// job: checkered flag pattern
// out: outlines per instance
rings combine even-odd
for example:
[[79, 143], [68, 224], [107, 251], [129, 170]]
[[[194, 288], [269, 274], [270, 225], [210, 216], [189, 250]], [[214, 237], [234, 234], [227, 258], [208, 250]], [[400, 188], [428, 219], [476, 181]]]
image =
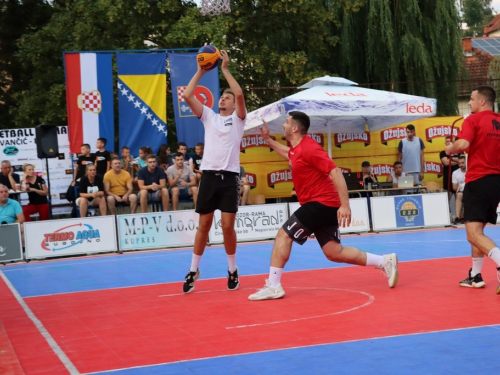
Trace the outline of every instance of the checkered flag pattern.
[[84, 92], [82, 95], [82, 110], [86, 111], [90, 111], [95, 113], [99, 113], [101, 110], [101, 97], [99, 92], [95, 90], [91, 92]]
[[179, 86], [178, 85], [177, 90], [178, 101], [181, 102], [185, 101], [183, 95], [185, 90], [187, 86]]

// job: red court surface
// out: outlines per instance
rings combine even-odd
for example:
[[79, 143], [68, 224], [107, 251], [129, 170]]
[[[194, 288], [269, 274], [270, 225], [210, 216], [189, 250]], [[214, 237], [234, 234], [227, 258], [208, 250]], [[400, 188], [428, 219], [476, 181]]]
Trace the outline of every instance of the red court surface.
[[[226, 291], [226, 279], [198, 280], [194, 293], [187, 295], [181, 293], [181, 283], [176, 283], [26, 298], [24, 300], [79, 371], [85, 373], [186, 360], [373, 338], [500, 324], [500, 297], [495, 294], [496, 272], [490, 264], [485, 266], [483, 276], [487, 284], [485, 289], [476, 290], [458, 287], [458, 281], [470, 264], [470, 257], [448, 259], [417, 261], [401, 263], [399, 285], [393, 289], [388, 288], [386, 279], [371, 267], [350, 267], [285, 273], [282, 281], [287, 294], [283, 300], [251, 302], [247, 300], [248, 295], [263, 285], [265, 275], [241, 277], [241, 290], [233, 292]], [[0, 291], [2, 309], [0, 316], [26, 374], [55, 374], [67, 372], [15, 300], [8, 298], [2, 282]], [[470, 306], [481, 306], [480, 319], [476, 309]]]

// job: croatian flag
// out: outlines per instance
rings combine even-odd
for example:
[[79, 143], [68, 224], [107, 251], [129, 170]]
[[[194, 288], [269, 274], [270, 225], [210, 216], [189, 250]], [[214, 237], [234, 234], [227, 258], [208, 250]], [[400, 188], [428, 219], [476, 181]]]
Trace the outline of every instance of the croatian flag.
[[80, 153], [81, 144], [88, 143], [93, 149], [97, 139], [103, 137], [107, 139], [107, 151], [114, 151], [114, 114], [112, 68], [112, 54], [82, 53], [65, 53], [64, 58], [66, 82], [66, 90], [69, 140], [71, 153]]

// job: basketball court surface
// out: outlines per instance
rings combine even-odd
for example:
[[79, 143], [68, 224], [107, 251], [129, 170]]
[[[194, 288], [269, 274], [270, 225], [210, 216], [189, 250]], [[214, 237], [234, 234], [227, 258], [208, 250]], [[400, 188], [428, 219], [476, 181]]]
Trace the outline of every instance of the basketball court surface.
[[[314, 239], [301, 246], [294, 246], [282, 280], [286, 295], [282, 300], [247, 301], [248, 295], [261, 288], [268, 273], [272, 242], [239, 244], [237, 256], [241, 285], [238, 291], [227, 291], [227, 262], [223, 246], [208, 246], [200, 265], [201, 275], [192, 294], [182, 294], [182, 283], [190, 263], [192, 249], [134, 252], [6, 265], [0, 268], [0, 374], [114, 374], [118, 375], [193, 374], [500, 374], [500, 297], [494, 293], [498, 283], [494, 263], [486, 258], [482, 274], [487, 286], [483, 289], [460, 288], [457, 283], [465, 277], [471, 265], [470, 250], [463, 227], [446, 229], [351, 236], [344, 236], [342, 242], [376, 254], [397, 252], [399, 260], [400, 281], [395, 289], [388, 288], [386, 278], [373, 268], [332, 263], [327, 260]], [[486, 227], [486, 233], [500, 244], [500, 227]]]

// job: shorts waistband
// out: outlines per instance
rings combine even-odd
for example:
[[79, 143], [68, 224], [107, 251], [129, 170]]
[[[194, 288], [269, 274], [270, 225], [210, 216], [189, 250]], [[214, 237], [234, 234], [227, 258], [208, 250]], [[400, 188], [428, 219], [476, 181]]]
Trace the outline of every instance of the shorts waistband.
[[223, 174], [235, 175], [239, 175], [239, 173], [234, 172], [230, 171], [220, 170], [203, 170], [203, 173]]

